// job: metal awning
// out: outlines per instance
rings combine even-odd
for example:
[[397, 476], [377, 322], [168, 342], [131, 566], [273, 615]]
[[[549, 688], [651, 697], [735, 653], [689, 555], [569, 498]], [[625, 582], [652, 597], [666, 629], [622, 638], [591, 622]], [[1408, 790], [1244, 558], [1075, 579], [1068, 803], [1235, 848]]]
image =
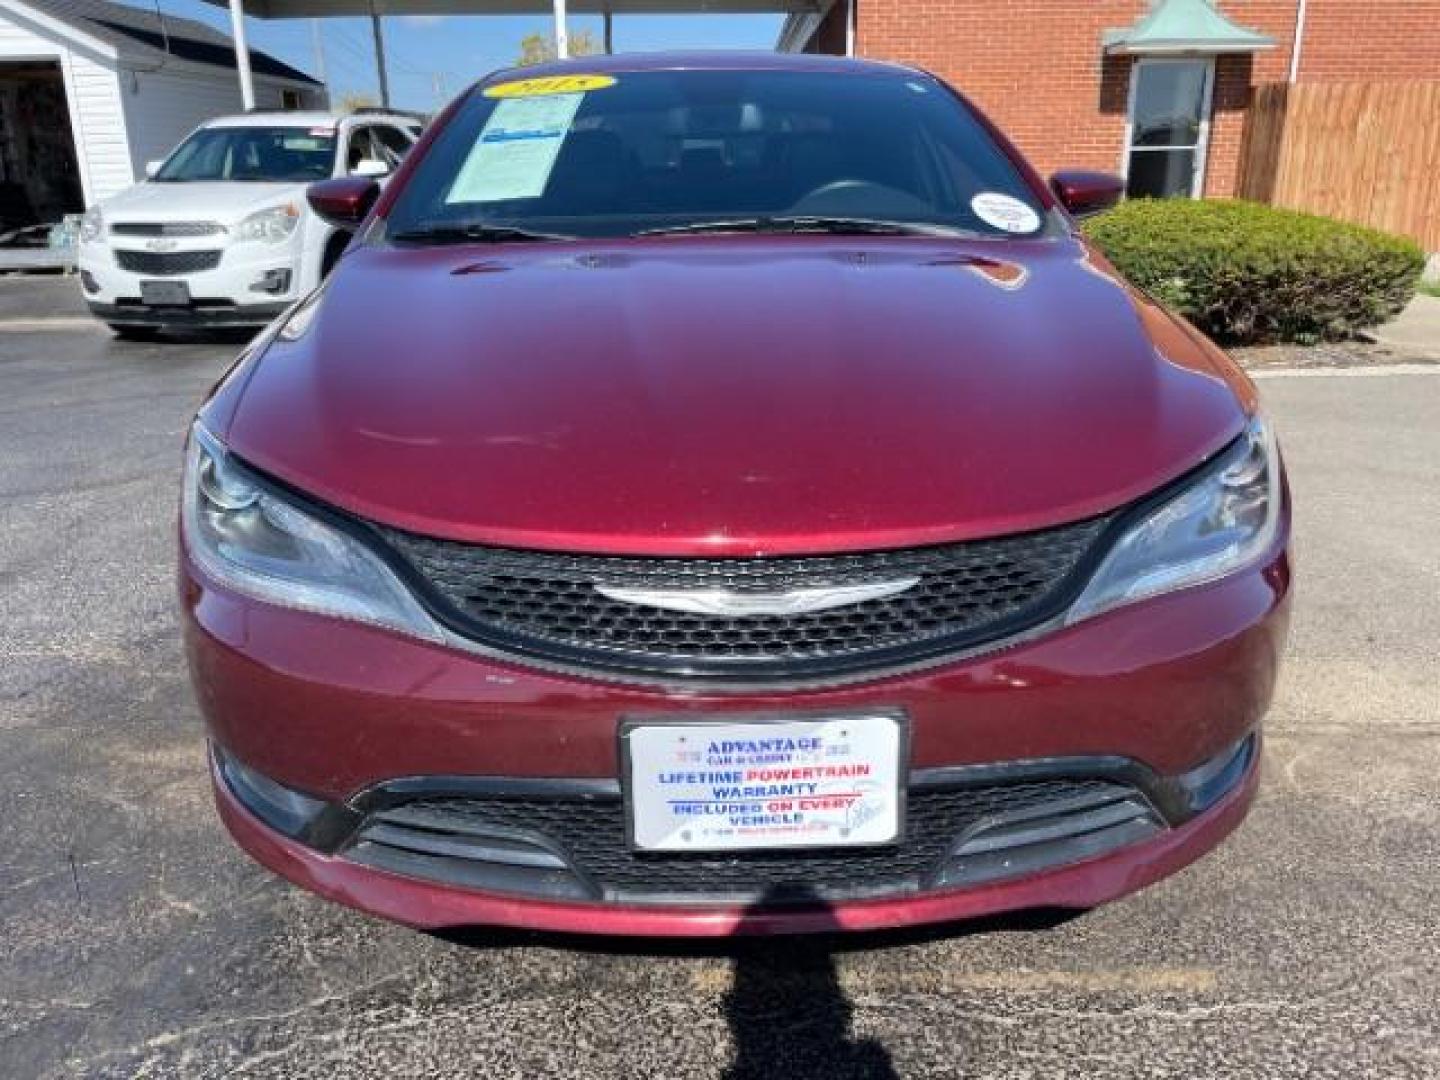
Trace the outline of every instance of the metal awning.
[[[373, 4], [368, 0], [244, 0], [244, 14], [261, 18], [334, 17], [409, 15], [551, 15], [554, 9], [553, 0], [376, 0]], [[818, 0], [647, 0], [570, 0], [566, 5], [570, 13], [594, 15], [709, 14], [776, 14], [816, 12], [829, 5]], [[217, 7], [230, 8], [229, 0], [206, 0]]]
[[1102, 38], [1106, 53], [1117, 55], [1159, 55], [1193, 53], [1251, 53], [1273, 48], [1276, 43], [1272, 37], [1240, 26], [1228, 19], [1207, 0], [1153, 0], [1151, 10], [1134, 25], [1124, 29], [1106, 31]]

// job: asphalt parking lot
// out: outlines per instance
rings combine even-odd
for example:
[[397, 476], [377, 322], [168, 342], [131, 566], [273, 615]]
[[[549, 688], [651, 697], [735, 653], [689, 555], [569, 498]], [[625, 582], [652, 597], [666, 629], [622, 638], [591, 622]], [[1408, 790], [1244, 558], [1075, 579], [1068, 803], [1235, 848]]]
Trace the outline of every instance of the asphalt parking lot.
[[450, 941], [379, 922], [302, 894], [250, 863], [226, 838], [210, 806], [199, 717], [186, 682], [172, 608], [172, 523], [183, 433], [195, 405], [238, 347], [233, 343], [122, 344], [80, 323], [35, 323], [37, 316], [70, 315], [55, 286], [0, 282], [0, 919], [0, 1078], [38, 1077], [787, 1077], [1440, 1077], [1440, 499], [1440, 376], [1417, 374], [1268, 377], [1261, 386], [1286, 448], [1298, 503], [1298, 590], [1291, 652], [1270, 722], [1263, 794], [1247, 825], [1208, 860], [1133, 898], [1069, 919], [1041, 916], [906, 935], [688, 948], [478, 932]]

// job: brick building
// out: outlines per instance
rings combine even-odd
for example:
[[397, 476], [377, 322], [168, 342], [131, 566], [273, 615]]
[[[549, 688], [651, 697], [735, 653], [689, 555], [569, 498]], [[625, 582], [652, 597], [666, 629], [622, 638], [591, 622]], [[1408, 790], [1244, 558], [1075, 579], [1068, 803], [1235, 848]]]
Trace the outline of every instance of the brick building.
[[1245, 114], [1254, 86], [1293, 78], [1299, 82], [1440, 80], [1440, 0], [1008, 0], [837, 0], [819, 14], [789, 17], [779, 47], [799, 51], [846, 53], [914, 64], [943, 77], [975, 100], [1013, 138], [1043, 173], [1067, 166], [1121, 172], [1136, 194], [1227, 196], [1235, 192]]

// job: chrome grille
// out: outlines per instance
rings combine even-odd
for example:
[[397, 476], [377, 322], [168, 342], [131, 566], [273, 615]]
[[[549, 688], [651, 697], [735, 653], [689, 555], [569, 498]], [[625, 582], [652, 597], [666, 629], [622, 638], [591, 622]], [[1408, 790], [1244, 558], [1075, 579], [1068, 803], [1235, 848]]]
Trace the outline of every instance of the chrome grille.
[[[413, 570], [431, 601], [461, 633], [491, 644], [582, 667], [697, 676], [788, 677], [874, 670], [1013, 634], [1053, 616], [1067, 600], [1107, 522], [1095, 519], [1057, 529], [946, 546], [817, 557], [726, 559], [644, 558], [573, 555], [482, 547], [384, 529], [383, 533]], [[676, 610], [613, 598], [604, 592], [644, 590], [715, 590], [738, 596], [891, 582], [916, 578], [914, 585], [890, 596], [799, 614], [715, 614]]]

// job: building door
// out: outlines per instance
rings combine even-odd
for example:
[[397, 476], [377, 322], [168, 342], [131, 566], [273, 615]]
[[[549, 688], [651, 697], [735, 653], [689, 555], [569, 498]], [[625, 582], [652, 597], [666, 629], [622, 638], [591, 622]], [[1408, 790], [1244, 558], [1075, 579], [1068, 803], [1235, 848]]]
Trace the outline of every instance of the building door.
[[1126, 154], [1127, 192], [1132, 197], [1197, 197], [1203, 193], [1214, 71], [1213, 58], [1138, 59], [1132, 72]]

